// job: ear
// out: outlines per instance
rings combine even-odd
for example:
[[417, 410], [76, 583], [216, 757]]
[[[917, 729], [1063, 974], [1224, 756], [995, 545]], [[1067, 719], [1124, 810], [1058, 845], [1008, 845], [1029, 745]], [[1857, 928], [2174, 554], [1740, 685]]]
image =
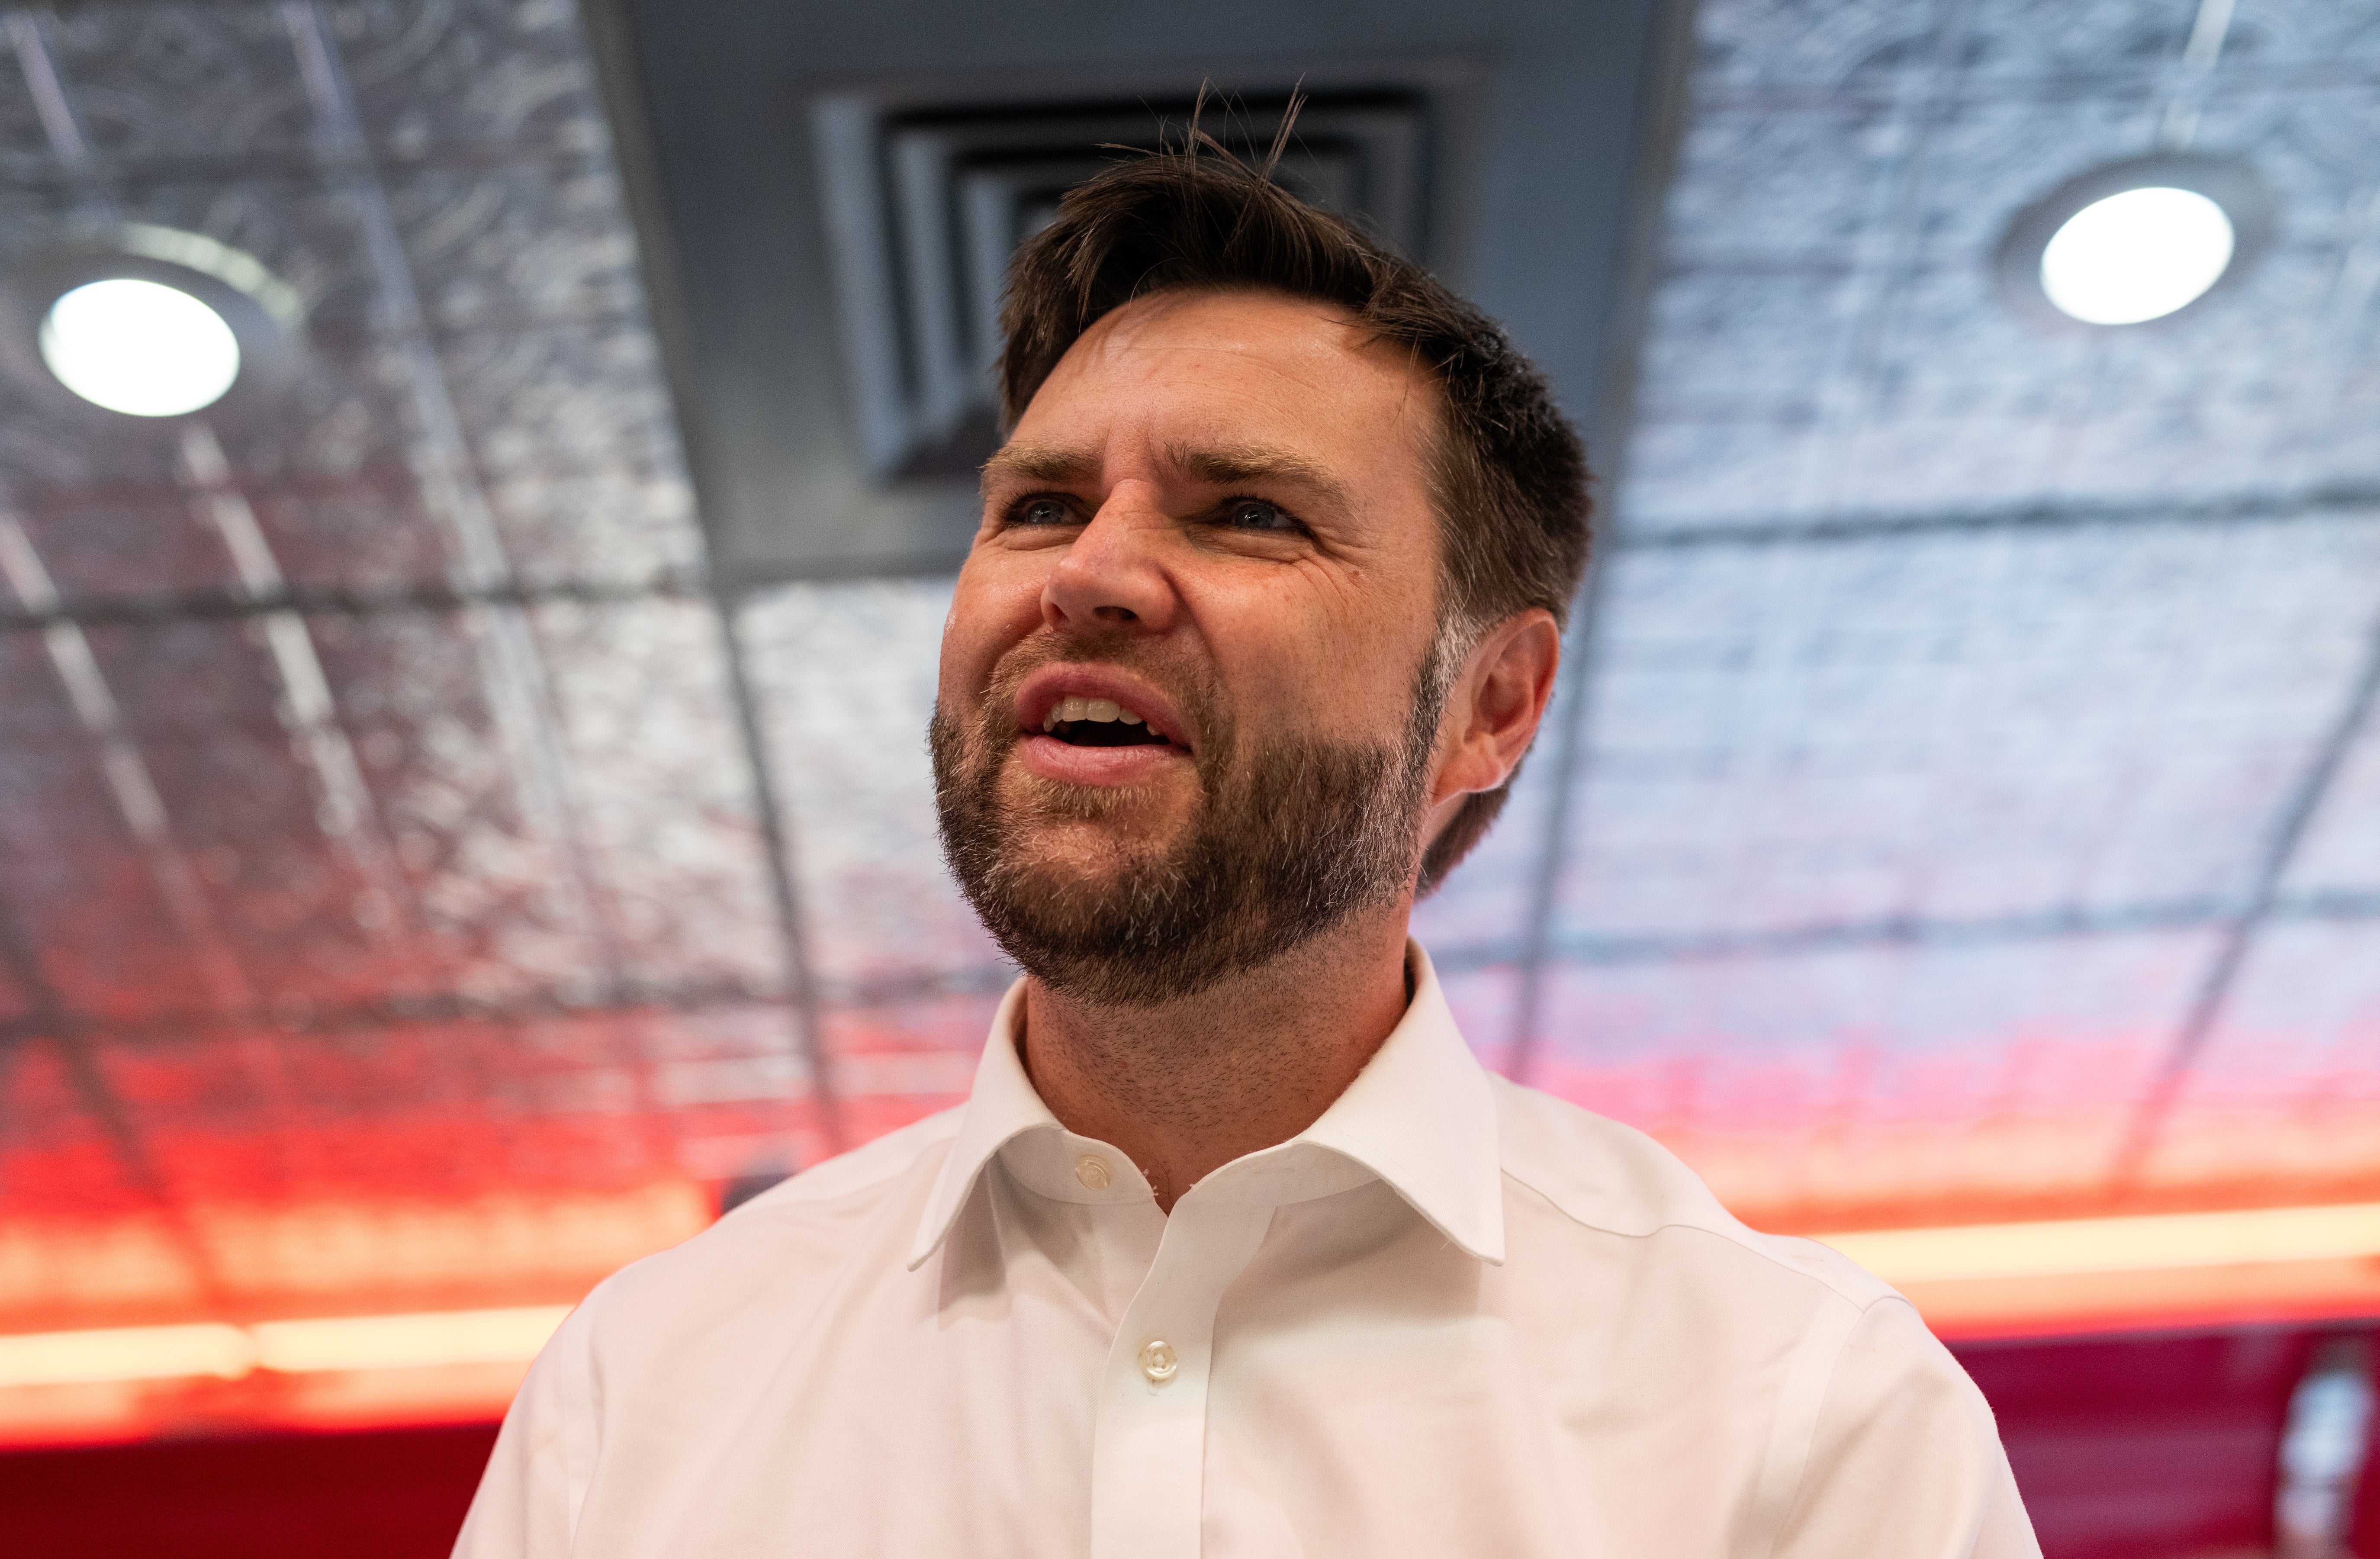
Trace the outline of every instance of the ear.
[[1435, 836], [1467, 795], [1495, 790], [1506, 783], [1530, 746], [1550, 698], [1560, 661], [1560, 633], [1549, 612], [1536, 607], [1510, 617], [1489, 631], [1471, 652], [1441, 713], [1439, 758], [1433, 780], [1429, 837]]

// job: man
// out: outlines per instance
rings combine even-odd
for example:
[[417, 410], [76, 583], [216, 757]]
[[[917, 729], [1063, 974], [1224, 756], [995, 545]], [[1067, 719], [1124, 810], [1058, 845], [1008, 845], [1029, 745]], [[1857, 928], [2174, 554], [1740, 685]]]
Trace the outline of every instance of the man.
[[1000, 1007], [968, 1102], [811, 1170], [595, 1290], [548, 1346], [512, 1410], [457, 1551], [468, 1559], [809, 1555], [1716, 1555], [1919, 1559], [2037, 1554], [1985, 1402], [1901, 1298], [1822, 1247], [1748, 1232], [1670, 1154], [1634, 1132], [1485, 1074], [1457, 1034], [1408, 913], [1489, 823], [1544, 713], [1587, 542], [1585, 458], [1537, 377], [1492, 324], [1410, 264], [1197, 143], [1115, 168], [1075, 192], [1014, 264], [1002, 374], [1012, 436], [985, 469], [983, 518], [947, 623], [931, 747], [947, 854], [971, 902], [1026, 973]]

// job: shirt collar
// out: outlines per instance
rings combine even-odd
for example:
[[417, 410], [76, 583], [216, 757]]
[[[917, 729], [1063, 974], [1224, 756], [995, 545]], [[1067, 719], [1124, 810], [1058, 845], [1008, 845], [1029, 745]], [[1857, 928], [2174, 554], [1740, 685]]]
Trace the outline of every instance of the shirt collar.
[[[1403, 1017], [1353, 1083], [1297, 1139], [1249, 1159], [1276, 1155], [1300, 1143], [1328, 1148], [1375, 1174], [1451, 1241], [1478, 1260], [1500, 1265], [1504, 1253], [1501, 1177], [1495, 1108], [1488, 1079], [1454, 1023], [1430, 961], [1417, 943], [1407, 941], [1407, 956], [1415, 992]], [[1006, 993], [995, 1017], [955, 1138], [940, 1170], [912, 1242], [907, 1265], [914, 1271], [940, 1248], [986, 1164], [1013, 1139], [1043, 1127], [1062, 1129], [1035, 1090], [1017, 1054], [1015, 1033], [1023, 1016], [1025, 982], [1020, 979]]]

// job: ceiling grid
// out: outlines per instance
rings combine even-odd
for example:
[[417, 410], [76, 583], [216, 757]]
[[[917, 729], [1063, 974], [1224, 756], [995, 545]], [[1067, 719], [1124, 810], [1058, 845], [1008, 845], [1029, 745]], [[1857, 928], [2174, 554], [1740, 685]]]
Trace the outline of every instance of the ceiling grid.
[[[0, 467], [16, 496], [7, 635], [67, 657], [62, 725], [12, 665], [0, 760], [0, 878], [18, 923], [40, 928], [0, 1026], [0, 1188], [18, 1231], [71, 1228], [73, 1140], [40, 1125], [53, 1052], [122, 1157], [128, 1178], [201, 1215], [184, 1242], [225, 1305], [276, 1304], [260, 1238], [322, 1199], [350, 1200], [366, 1232], [380, 1199], [477, 1198], [511, 1183], [567, 1188], [796, 1162], [820, 1151], [818, 1078], [783, 1040], [791, 959], [735, 737], [731, 652], [702, 588], [686, 493], [627, 267], [633, 257], [575, 23], [566, 7], [197, 5], [8, 13], [36, 138], [5, 137], [11, 253], [136, 214], [254, 249], [309, 295], [316, 350], [286, 419], [210, 418], [164, 439], [45, 403], [12, 403]], [[57, 739], [72, 730], [95, 745], [132, 835], [172, 852], [161, 902], [217, 969], [215, 998], [195, 1002], [141, 946], [140, 895], [111, 867]], [[21, 1320], [46, 1301], [19, 1284], [40, 1261], [0, 1284], [0, 1310]], [[126, 1304], [166, 1304], [188, 1285], [162, 1269]]]
[[[333, 0], [273, 5], [99, 2], [0, 13], [24, 90], [0, 93], [0, 274], [73, 234], [130, 219], [196, 231], [255, 255], [307, 301], [306, 352], [274, 412], [132, 428], [0, 383], [0, 1222], [53, 1242], [0, 1273], [0, 1331], [66, 1314], [295, 1313], [352, 1280], [395, 1307], [543, 1301], [706, 1217], [710, 1183], [780, 1173], [962, 1099], [1007, 965], [945, 875], [924, 743], [950, 579], [710, 575], [587, 45], [570, 6], [543, 0]], [[2380, 19], [2298, 0], [1704, 0], [1626, 449], [1607, 435], [1604, 554], [1548, 730], [1500, 827], [1415, 921], [1486, 1058], [1670, 1141], [1746, 1215], [1772, 1225], [2071, 1213], [2121, 1200], [2331, 1198], [2380, 1175]], [[2254, 269], [2169, 323], [2096, 334], [2043, 330], [1997, 293], [1995, 249], [2012, 213], [2088, 165], [2179, 142], [2252, 160], [2284, 215]], [[310, 1277], [302, 1254], [336, 1215], [359, 1231]]]
[[[2313, 147], [2286, 128], [2290, 107], [2376, 39], [2317, 7], [2244, 5], [2226, 29], [2202, 6], [2061, 8], [2054, 25], [2022, 6], [1813, 7], [1718, 0], [1704, 7], [1694, 120], [1670, 203], [1670, 260], [1656, 308], [1581, 805], [1597, 821], [1569, 854], [1568, 915], [1552, 940], [1580, 968], [1556, 1025], [1607, 1033], [1553, 1045], [1548, 1078], [1624, 1042], [1595, 995], [1636, 963], [1682, 957], [1677, 985], [1742, 980], [1773, 957], [1805, 967], [1843, 946], [1900, 947], [1946, 981], [1972, 949], [2020, 939], [2062, 956], [2109, 938], [2204, 947], [2196, 975], [2173, 956], [2127, 1028], [2167, 1009], [2166, 1037], [2094, 1083], [2103, 1122], [2148, 1120], [2261, 925], [2295, 922], [2272, 888], [2333, 772], [2368, 673], [2380, 529], [2369, 427], [2375, 405], [2350, 354], [2370, 325], [2360, 221], [2371, 140], [2337, 121]], [[2082, 165], [2131, 153], [2195, 120], [2202, 146], [2244, 145], [2293, 202], [2279, 250], [2200, 317], [2122, 334], [2030, 335], [1989, 291], [1995, 222]], [[2060, 1147], [2069, 1192], [2106, 1187], [2124, 1134], [2105, 1123], [2088, 1134], [2108, 1156]], [[1811, 1054], [1821, 1076], [1860, 1054], [1860, 1020], [1844, 1008], [1839, 1050]], [[1918, 1005], [1895, 1024], [1905, 1045], [1949, 1018]], [[1872, 1097], [1876, 1134], [1910, 1107]], [[2042, 966], [2035, 1005], [2070, 977]], [[1722, 1026], [1690, 1049], [1729, 1054]]]

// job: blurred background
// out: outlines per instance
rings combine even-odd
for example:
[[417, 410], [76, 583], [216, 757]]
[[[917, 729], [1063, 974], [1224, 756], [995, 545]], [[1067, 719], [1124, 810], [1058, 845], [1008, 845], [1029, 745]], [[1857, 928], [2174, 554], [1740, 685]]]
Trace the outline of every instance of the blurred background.
[[1604, 526], [1553, 716], [1500, 827], [1418, 917], [1467, 1034], [1488, 1065], [1657, 1134], [1755, 1226], [1827, 1237], [1909, 1292], [1991, 1395], [2050, 1559], [2380, 1553], [2370, 1386], [2380, 1280], [2380, 5], [2336, 0], [1218, 0], [1203, 6], [775, 0], [119, 1], [0, 11], [0, 1527], [11, 1554], [443, 1554], [525, 1360], [585, 1288], [760, 1186], [962, 1098], [1006, 968], [941, 872], [922, 740], [940, 627], [992, 432], [986, 379], [1001, 263], [1070, 184], [1185, 119], [1206, 77], [1232, 95], [1207, 124], [1235, 144], [1266, 141], [1294, 87], [1310, 95], [1283, 179], [1370, 223], [1505, 321], [1591, 436]]

